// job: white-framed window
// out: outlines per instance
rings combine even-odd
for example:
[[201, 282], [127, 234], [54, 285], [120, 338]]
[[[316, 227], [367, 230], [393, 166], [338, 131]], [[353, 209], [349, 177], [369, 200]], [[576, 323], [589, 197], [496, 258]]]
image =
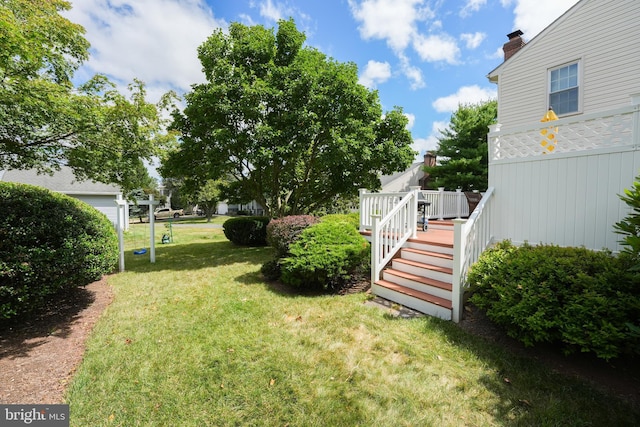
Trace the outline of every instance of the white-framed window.
[[558, 116], [580, 112], [580, 62], [576, 61], [549, 70], [549, 105]]

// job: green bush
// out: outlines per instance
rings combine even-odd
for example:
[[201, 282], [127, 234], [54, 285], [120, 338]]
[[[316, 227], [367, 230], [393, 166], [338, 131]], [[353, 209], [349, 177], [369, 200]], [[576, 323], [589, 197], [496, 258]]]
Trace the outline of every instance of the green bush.
[[640, 289], [634, 281], [634, 276], [628, 272], [629, 257], [614, 257], [610, 253], [592, 251], [582, 248], [564, 248], [546, 245], [517, 247], [506, 241], [486, 251], [471, 269], [467, 278], [472, 290], [471, 301], [485, 311], [490, 319], [505, 328], [508, 334], [529, 346], [543, 342], [560, 344], [566, 353], [578, 351], [595, 353], [600, 358], [611, 359], [637, 345], [629, 325], [637, 325], [640, 314]]
[[266, 217], [256, 216], [247, 216], [245, 217], [236, 217], [226, 220], [223, 225], [223, 231], [228, 240], [237, 245], [244, 246], [266, 246], [266, 230], [270, 219]]
[[32, 312], [44, 304], [59, 292], [89, 283], [114, 270], [118, 257], [118, 243], [113, 225], [104, 215], [89, 205], [76, 199], [37, 187], [19, 184], [0, 182], [0, 291], [0, 319], [8, 319]]
[[353, 226], [358, 231], [360, 224], [360, 220], [359, 213], [355, 213], [343, 214], [331, 214], [320, 217], [320, 221], [325, 222], [329, 221], [330, 222], [344, 222], [349, 224]]
[[281, 270], [279, 262], [279, 259], [274, 259], [266, 262], [262, 265], [261, 270], [262, 275], [263, 274], [264, 278], [270, 281], [276, 280], [280, 278], [281, 274]]
[[290, 255], [280, 260], [283, 283], [304, 289], [315, 290], [338, 290], [344, 285], [355, 271], [368, 260], [369, 250], [369, 244], [350, 223], [342, 222], [324, 221], [313, 225], [302, 231], [297, 240], [289, 248]]
[[305, 229], [311, 225], [320, 221], [317, 218], [309, 215], [294, 215], [272, 220], [267, 227], [266, 241], [271, 246], [275, 248], [276, 252], [276, 258], [281, 258], [285, 256], [289, 253], [289, 246], [296, 241], [300, 233]]

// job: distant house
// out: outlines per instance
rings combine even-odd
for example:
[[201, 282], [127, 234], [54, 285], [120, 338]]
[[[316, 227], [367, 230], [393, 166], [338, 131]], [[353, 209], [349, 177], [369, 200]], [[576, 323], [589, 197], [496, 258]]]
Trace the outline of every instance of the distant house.
[[[112, 185], [90, 181], [78, 181], [75, 177], [71, 168], [62, 166], [60, 171], [55, 172], [52, 176], [47, 174], [38, 174], [36, 170], [12, 170], [0, 171], [0, 181], [28, 184], [46, 188], [52, 191], [67, 195], [83, 201], [87, 203], [106, 215], [115, 225], [117, 222], [117, 206], [115, 201], [118, 196], [122, 195], [122, 191], [116, 187]], [[128, 218], [128, 213], [125, 213], [125, 218]], [[128, 220], [123, 222], [128, 225]]]

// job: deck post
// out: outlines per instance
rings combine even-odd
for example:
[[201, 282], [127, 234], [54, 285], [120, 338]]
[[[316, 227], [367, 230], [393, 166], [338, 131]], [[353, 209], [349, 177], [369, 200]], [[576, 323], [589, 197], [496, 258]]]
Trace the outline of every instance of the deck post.
[[439, 191], [438, 198], [438, 219], [443, 221], [444, 217], [444, 187], [438, 187], [438, 193]]
[[421, 186], [411, 186], [410, 189], [414, 194], [410, 209], [410, 222], [412, 225], [412, 238], [417, 238], [417, 230], [418, 208], [418, 194], [421, 189]]
[[463, 299], [462, 290], [462, 271], [464, 260], [464, 255], [466, 251], [465, 244], [463, 237], [463, 227], [466, 222], [464, 219], [454, 219], [454, 244], [453, 265], [452, 288], [452, 320], [456, 323], [460, 322], [462, 315], [462, 303]]
[[457, 188], [456, 190], [457, 196], [457, 217], [455, 218], [460, 219], [461, 217], [462, 199], [463, 193], [461, 192], [461, 188]]
[[359, 231], [365, 231], [364, 221], [363, 220], [364, 216], [368, 214], [368, 210], [363, 204], [363, 200], [364, 196], [367, 192], [368, 191], [364, 188], [360, 188], [359, 191], [359, 210], [360, 214], [359, 219], [360, 217], [359, 224]]
[[381, 215], [372, 215], [372, 221], [371, 244], [371, 286], [378, 280], [378, 266], [380, 255], [380, 237], [378, 232], [379, 224], [381, 219]]

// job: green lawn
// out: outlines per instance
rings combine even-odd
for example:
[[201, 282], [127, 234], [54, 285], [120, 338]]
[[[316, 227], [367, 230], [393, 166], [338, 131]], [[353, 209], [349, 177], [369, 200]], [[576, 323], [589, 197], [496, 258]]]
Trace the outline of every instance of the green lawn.
[[259, 271], [261, 264], [272, 256], [270, 248], [239, 248], [226, 241], [221, 229], [184, 228], [174, 228], [174, 244], [157, 246], [157, 262], [150, 265], [148, 257], [131, 255], [133, 232], [127, 233], [127, 272], [110, 277], [116, 298], [96, 326], [87, 345], [86, 355], [67, 393], [72, 426], [484, 426], [618, 426], [640, 424], [639, 412], [582, 384], [556, 375], [527, 359], [521, 359], [460, 330], [455, 324], [431, 318], [397, 319], [382, 310], [364, 305], [367, 295], [333, 296], [292, 295], [264, 282]]

